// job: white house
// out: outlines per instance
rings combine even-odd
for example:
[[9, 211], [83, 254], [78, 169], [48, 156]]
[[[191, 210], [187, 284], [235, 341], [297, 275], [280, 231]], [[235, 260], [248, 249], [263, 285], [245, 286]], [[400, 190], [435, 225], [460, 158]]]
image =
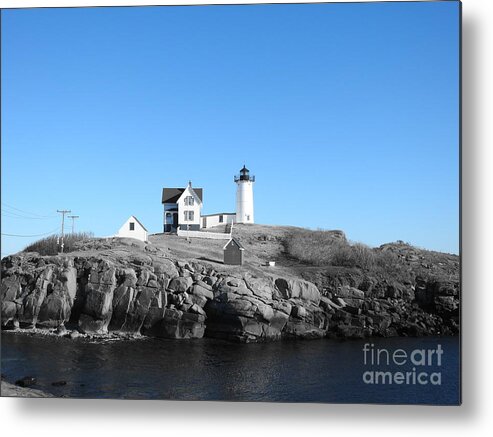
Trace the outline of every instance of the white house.
[[140, 221], [134, 216], [130, 216], [128, 220], [125, 222], [116, 235], [116, 237], [125, 238], [134, 238], [145, 242], [148, 241], [148, 231]]
[[215, 213], [217, 214], [201, 215], [202, 221], [202, 228], [209, 228], [222, 225], [231, 224], [235, 222], [236, 217], [236, 213]]
[[193, 188], [190, 181], [186, 188], [163, 188], [162, 198], [163, 210], [163, 232], [175, 232], [179, 229], [184, 230], [196, 231], [200, 230], [201, 224], [201, 212], [203, 204], [202, 196], [203, 192], [202, 188]]
[[193, 188], [190, 181], [186, 188], [163, 188], [162, 194], [163, 214], [163, 232], [192, 231], [197, 231], [222, 225], [229, 225], [235, 223], [254, 223], [254, 214], [253, 185], [255, 182], [255, 176], [251, 175], [249, 170], [244, 165], [239, 175], [234, 177], [234, 181], [237, 185], [236, 202], [236, 212], [232, 213], [218, 213], [206, 215], [201, 215], [203, 204], [203, 188]]

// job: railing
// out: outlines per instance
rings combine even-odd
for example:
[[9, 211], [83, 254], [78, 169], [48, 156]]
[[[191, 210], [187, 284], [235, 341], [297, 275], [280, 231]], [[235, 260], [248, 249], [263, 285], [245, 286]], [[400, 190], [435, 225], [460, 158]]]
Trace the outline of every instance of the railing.
[[239, 181], [248, 181], [255, 182], [255, 176], [253, 175], [239, 175], [241, 176], [235, 175], [234, 177], [234, 181], [235, 183]]
[[228, 240], [232, 237], [233, 227], [233, 223], [225, 224], [225, 232], [223, 233], [204, 231], [194, 231], [177, 229], [177, 235], [181, 237], [194, 238], [200, 238], [222, 240]]
[[212, 239], [221, 240], [228, 240], [231, 238], [231, 234], [227, 233], [216, 233], [212, 232], [194, 231], [190, 231], [178, 229], [176, 234], [181, 237], [194, 238]]

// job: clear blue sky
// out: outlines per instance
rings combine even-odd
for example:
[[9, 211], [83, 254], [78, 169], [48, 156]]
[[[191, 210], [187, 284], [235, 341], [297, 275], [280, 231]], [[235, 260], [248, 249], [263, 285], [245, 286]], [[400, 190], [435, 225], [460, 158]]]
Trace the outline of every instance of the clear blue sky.
[[[195, 186], [204, 188], [204, 213], [235, 211], [235, 185], [232, 177], [245, 163], [258, 178], [254, 190], [256, 223], [344, 230], [350, 240], [376, 245], [400, 239], [424, 248], [457, 253], [459, 230], [459, 4], [455, 2], [428, 3], [380, 3], [232, 6], [2, 10], [2, 234], [33, 235], [49, 232], [60, 226], [56, 209], [68, 209], [80, 216], [75, 227], [103, 236], [114, 234], [131, 213], [137, 216], [152, 233], [162, 231], [161, 188], [186, 185], [190, 178]], [[2, 236], [2, 256], [21, 249], [36, 238]]]

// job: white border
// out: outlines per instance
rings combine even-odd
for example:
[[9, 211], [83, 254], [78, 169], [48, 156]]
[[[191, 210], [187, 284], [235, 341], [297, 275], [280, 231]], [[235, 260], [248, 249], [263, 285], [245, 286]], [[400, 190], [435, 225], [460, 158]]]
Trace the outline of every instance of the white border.
[[[490, 273], [493, 249], [492, 229], [493, 219], [493, 177], [492, 94], [493, 59], [491, 55], [493, 44], [492, 0], [463, 0], [463, 253], [463, 403], [462, 407], [441, 407], [299, 404], [285, 404], [140, 401], [0, 399], [0, 429], [5, 436], [106, 436], [166, 435], [229, 436], [322, 436], [355, 435], [368, 437], [389, 435], [403, 437], [436, 435], [459, 436], [475, 436], [490, 435], [493, 428], [492, 392], [493, 346], [492, 340], [493, 278]], [[190, 4], [184, 1], [46, 1], [0, 0], [0, 7], [181, 4]], [[193, 4], [206, 4], [209, 2], [197, 0]], [[244, 0], [240, 3], [256, 3]], [[229, 1], [216, 3], [234, 3]]]
[[[13, 8], [44, 7], [58, 7], [81, 6], [142, 6], [149, 5], [185, 5], [216, 4], [249, 4], [262, 3], [261, 1], [255, 0], [233, 1], [235, 0], [216, 0], [212, 1], [202, 0], [174, 0], [168, 1], [164, 0], [150, 0], [146, 1], [142, 0], [118, 0], [114, 1], [102, 0], [98, 1], [56, 0], [0, 0], [0, 6], [3, 8]], [[270, 0], [263, 3], [303, 3], [303, 1], [287, 0]], [[354, 3], [354, 0], [337, 0], [338, 3]], [[321, 0], [314, 0], [312, 1], [307, 1], [307, 3], [325, 3]], [[368, 2], [378, 2], [383, 0], [364, 0]], [[410, 1], [408, 0], [392, 0], [395, 1]], [[414, 0], [417, 1], [432, 1], [430, 0]]]

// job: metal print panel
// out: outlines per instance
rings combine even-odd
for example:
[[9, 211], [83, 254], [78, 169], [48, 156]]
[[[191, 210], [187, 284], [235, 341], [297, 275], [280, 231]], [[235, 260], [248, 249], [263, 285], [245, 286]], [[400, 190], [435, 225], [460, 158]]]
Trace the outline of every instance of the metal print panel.
[[460, 311], [459, 164], [460, 138], [460, 3], [455, 1], [417, 2], [18, 9], [2, 10], [2, 179], [1, 344], [2, 396], [186, 400], [460, 405]]

